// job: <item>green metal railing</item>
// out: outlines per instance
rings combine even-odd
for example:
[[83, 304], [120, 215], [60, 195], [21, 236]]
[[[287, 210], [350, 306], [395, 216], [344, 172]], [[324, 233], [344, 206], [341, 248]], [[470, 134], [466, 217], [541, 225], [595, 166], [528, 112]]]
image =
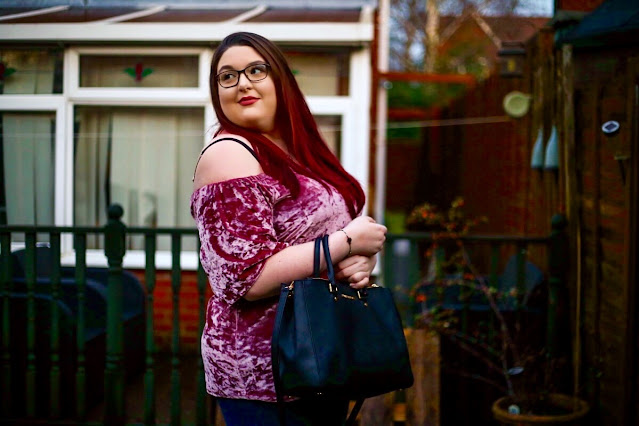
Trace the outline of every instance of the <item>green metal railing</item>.
[[[465, 249], [478, 248], [489, 253], [485, 273], [486, 280], [489, 287], [496, 288], [498, 284], [498, 278], [505, 248], [509, 246], [514, 248], [516, 271], [514, 286], [516, 293], [514, 311], [518, 314], [523, 308], [523, 299], [526, 292], [526, 263], [528, 254], [533, 247], [537, 247], [546, 252], [546, 275], [548, 286], [548, 296], [546, 308], [546, 342], [547, 356], [554, 357], [557, 352], [560, 332], [558, 328], [558, 310], [560, 294], [567, 284], [566, 280], [568, 264], [568, 243], [566, 231], [567, 224], [564, 215], [554, 215], [551, 221], [551, 233], [547, 236], [535, 237], [482, 235], [464, 235], [458, 237]], [[411, 327], [413, 322], [411, 306], [415, 302], [406, 297], [420, 282], [425, 274], [423, 262], [424, 245], [430, 245], [434, 240], [434, 236], [426, 232], [409, 232], [398, 234], [387, 234], [386, 246], [383, 267], [384, 285], [393, 289], [399, 309], [405, 323]], [[468, 316], [470, 309], [470, 297], [461, 298], [461, 308], [459, 313], [460, 331], [466, 333], [468, 326]], [[444, 278], [440, 265], [443, 259], [439, 258], [435, 263], [436, 267], [435, 277], [440, 281]], [[400, 257], [394, 252], [395, 242], [402, 242], [405, 246]], [[398, 257], [404, 258], [404, 263], [396, 264]], [[434, 251], [433, 256], [443, 256], [442, 252]], [[397, 283], [398, 274], [400, 278]]]
[[[109, 207], [106, 227], [0, 226], [0, 292], [2, 312], [2, 341], [1, 354], [2, 388], [0, 396], [0, 419], [34, 419], [43, 417], [36, 406], [37, 380], [36, 360], [36, 243], [38, 234], [48, 236], [52, 262], [50, 273], [50, 308], [49, 401], [45, 418], [67, 422], [87, 423], [87, 383], [85, 335], [87, 324], [86, 298], [87, 268], [86, 257], [87, 235], [103, 236], [108, 267], [106, 327], [106, 360], [104, 372], [104, 418], [97, 423], [125, 424], [125, 373], [123, 355], [123, 274], [122, 261], [126, 250], [125, 243], [127, 235], [144, 235], [146, 305], [145, 318], [144, 424], [156, 424], [156, 351], [154, 341], [154, 293], [156, 282], [155, 254], [158, 236], [170, 236], [172, 261], [171, 274], [172, 306], [173, 321], [172, 325], [170, 391], [171, 395], [170, 424], [181, 424], [180, 329], [179, 298], [182, 276], [180, 258], [182, 238], [186, 236], [197, 237], [197, 230], [168, 228], [128, 228], [120, 221], [124, 211], [119, 205]], [[59, 303], [61, 299], [61, 235], [72, 234], [75, 251], [75, 274], [77, 305], [75, 320], [75, 406], [72, 414], [61, 412], [61, 315]], [[25, 377], [17, 377], [11, 354], [13, 336], [10, 316], [13, 287], [13, 277], [11, 253], [11, 234], [23, 234], [25, 243], [26, 320], [26, 364]], [[206, 394], [202, 359], [198, 355], [196, 403], [196, 424], [208, 424]], [[205, 321], [205, 306], [206, 276], [199, 263], [197, 275], [197, 285], [199, 312], [199, 335], [203, 329]], [[14, 395], [12, 391], [16, 381], [24, 381], [24, 395]], [[14, 412], [15, 402], [24, 400], [24, 412]]]
[[[1, 344], [1, 370], [0, 419], [41, 418], [36, 398], [38, 378], [36, 353], [37, 301], [36, 251], [38, 235], [47, 235], [52, 261], [50, 272], [49, 300], [50, 334], [48, 361], [49, 398], [44, 417], [49, 420], [62, 420], [66, 423], [88, 423], [87, 414], [87, 354], [85, 336], [87, 321], [87, 236], [103, 236], [108, 268], [106, 328], [106, 359], [104, 369], [104, 416], [100, 422], [107, 424], [123, 424], [126, 418], [125, 405], [125, 388], [123, 310], [123, 261], [126, 237], [132, 235], [143, 235], [145, 258], [145, 349], [143, 418], [144, 424], [157, 424], [156, 389], [157, 355], [154, 340], [154, 293], [156, 286], [156, 269], [155, 260], [158, 236], [169, 236], [171, 241], [171, 300], [173, 317], [170, 356], [170, 424], [181, 424], [182, 377], [180, 371], [180, 333], [179, 296], [182, 278], [180, 255], [183, 237], [197, 237], [196, 229], [152, 228], [127, 227], [120, 221], [124, 211], [119, 205], [109, 207], [107, 224], [103, 227], [0, 226], [0, 250]], [[547, 248], [549, 281], [548, 346], [551, 351], [556, 345], [556, 306], [560, 290], [565, 283], [567, 244], [565, 234], [565, 220], [558, 216], [553, 219], [553, 230], [550, 236], [536, 238], [482, 236], [466, 236], [462, 239], [469, 244], [482, 243], [490, 245], [489, 280], [495, 286], [503, 244], [517, 246], [517, 287], [523, 290], [525, 253], [529, 245], [541, 245]], [[64, 414], [61, 407], [62, 357], [61, 339], [63, 314], [58, 303], [62, 298], [61, 239], [63, 235], [72, 235], [75, 251], [74, 275], [78, 308], [75, 317], [75, 389], [73, 414]], [[26, 367], [23, 377], [18, 377], [11, 354], [15, 324], [11, 324], [11, 302], [14, 291], [11, 251], [12, 234], [24, 234], [25, 240], [26, 322], [23, 327], [26, 338]], [[388, 278], [397, 275], [393, 268], [396, 257], [390, 248], [396, 240], [407, 240], [411, 248], [404, 273], [408, 280], [417, 281], [421, 272], [419, 268], [418, 243], [431, 240], [430, 234], [418, 233], [388, 235], [384, 266], [386, 285], [392, 284]], [[209, 424], [203, 362], [198, 349], [195, 423]], [[198, 317], [198, 334], [201, 335], [205, 323], [206, 305], [205, 295], [207, 280], [200, 263], [197, 270]], [[11, 392], [17, 380], [24, 383], [24, 393], [17, 395]], [[24, 412], [15, 412], [16, 402], [24, 400]]]

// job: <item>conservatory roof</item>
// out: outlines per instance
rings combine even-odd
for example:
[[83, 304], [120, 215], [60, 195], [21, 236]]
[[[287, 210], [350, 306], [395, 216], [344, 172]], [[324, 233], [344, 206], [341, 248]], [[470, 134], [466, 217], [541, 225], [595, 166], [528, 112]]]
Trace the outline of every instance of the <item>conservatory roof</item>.
[[635, 0], [608, 0], [592, 12], [584, 17], [575, 27], [568, 30], [559, 37], [558, 44], [571, 43], [578, 47], [598, 46], [628, 44], [636, 45], [637, 37], [639, 33], [639, 2]]
[[377, 2], [369, 0], [322, 1], [306, 0], [297, 1], [275, 0], [261, 2], [213, 0], [205, 1], [192, 0], [175, 3], [160, 4], [144, 0], [126, 2], [114, 0], [89, 0], [85, 3], [76, 0], [60, 1], [30, 1], [5, 0], [0, 5], [0, 41], [14, 41], [18, 42], [41, 41], [97, 42], [108, 41], [175, 41], [209, 42], [221, 39], [227, 34], [234, 31], [253, 31], [277, 41], [316, 42], [329, 42], [341, 44], [359, 43], [372, 40], [373, 23], [372, 12]]

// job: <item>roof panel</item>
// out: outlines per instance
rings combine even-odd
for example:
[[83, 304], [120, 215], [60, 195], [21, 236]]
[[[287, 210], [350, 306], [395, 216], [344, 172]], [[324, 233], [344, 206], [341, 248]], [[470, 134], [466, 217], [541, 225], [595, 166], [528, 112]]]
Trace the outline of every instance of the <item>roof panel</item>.
[[6, 8], [0, 7], [0, 16], [4, 16], [21, 13], [33, 11], [38, 9], [30, 8], [24, 8], [12, 7]]
[[489, 16], [483, 18], [501, 42], [525, 42], [535, 35], [550, 19], [546, 17], [509, 16]]
[[254, 18], [247, 21], [248, 22], [328, 22], [358, 22], [360, 18], [360, 9], [270, 9]]
[[182, 10], [169, 9], [149, 16], [142, 17], [135, 19], [124, 21], [125, 22], [150, 22], [167, 23], [190, 22], [206, 23], [209, 22], [221, 22], [233, 18], [251, 9], [245, 9], [229, 10], [225, 9], [221, 10], [212, 10], [208, 9], [204, 10], [190, 10], [192, 9]]
[[360, 8], [366, 6], [377, 7], [377, 0], [0, 0], [0, 7], [29, 8], [41, 8], [62, 5], [73, 7], [102, 8], [146, 8], [159, 5], [165, 5], [169, 7], [181, 8], [204, 9], [208, 8], [219, 9], [223, 8], [232, 9], [252, 8], [263, 5], [270, 7], [293, 8]]
[[577, 45], [584, 46], [631, 44], [636, 45], [636, 37], [639, 32], [639, 4], [634, 0], [610, 0], [605, 2], [591, 13], [584, 17], [582, 21], [573, 28], [559, 38], [559, 43], [573, 43]]
[[[299, 23], [335, 22], [340, 23], [355, 23], [360, 21], [361, 9], [357, 8], [330, 9], [326, 8], [317, 9], [303, 8], [272, 8], [245, 22], [278, 23], [292, 22]], [[90, 8], [72, 7], [65, 10], [1, 21], [2, 24], [64, 23], [81, 23], [102, 20], [144, 10], [149, 8], [111, 8], [96, 7]], [[192, 8], [169, 8], [163, 11], [146, 16], [121, 21], [135, 23], [186, 23], [190, 22], [205, 23], [212, 23], [225, 21], [233, 18], [252, 9], [253, 8], [242, 8], [232, 9], [226, 8], [216, 9], [208, 8], [204, 9]], [[0, 16], [8, 15], [38, 10], [40, 9], [14, 8], [6, 8], [0, 7]]]
[[[43, 23], [77, 23], [95, 21], [138, 11], [141, 9], [133, 8], [87, 8], [73, 7], [62, 11], [2, 21], [3, 24], [20, 24]], [[10, 9], [1, 8], [3, 15], [7, 15], [3, 12]], [[24, 12], [30, 10], [21, 10]], [[11, 12], [14, 13], [22, 13], [20, 12]], [[39, 10], [37, 9], [29, 9], [32, 10]]]

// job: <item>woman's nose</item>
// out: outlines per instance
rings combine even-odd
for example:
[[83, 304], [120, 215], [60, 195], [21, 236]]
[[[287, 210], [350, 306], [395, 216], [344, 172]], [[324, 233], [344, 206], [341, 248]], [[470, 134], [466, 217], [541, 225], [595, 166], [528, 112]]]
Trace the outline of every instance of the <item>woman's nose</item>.
[[241, 72], [238, 77], [238, 86], [240, 89], [244, 89], [251, 85], [251, 83], [250, 81], [244, 72]]

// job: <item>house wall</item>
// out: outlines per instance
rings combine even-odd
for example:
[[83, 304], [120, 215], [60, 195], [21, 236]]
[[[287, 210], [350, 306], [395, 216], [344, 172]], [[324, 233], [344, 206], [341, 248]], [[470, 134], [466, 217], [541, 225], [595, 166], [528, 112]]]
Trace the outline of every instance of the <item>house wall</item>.
[[[426, 154], [421, 160], [437, 173], [429, 194], [444, 205], [457, 194], [465, 197], [469, 215], [485, 215], [490, 219], [481, 232], [532, 235], [546, 235], [550, 230], [550, 217], [557, 212], [567, 214], [571, 239], [569, 294], [569, 315], [573, 339], [572, 345], [580, 360], [576, 366], [578, 394], [591, 404], [594, 424], [618, 425], [637, 424], [638, 325], [636, 281], [637, 235], [636, 217], [637, 182], [637, 116], [639, 89], [639, 49], [633, 47], [586, 50], [563, 51], [554, 45], [552, 29], [541, 31], [527, 46], [527, 68], [522, 79], [506, 79], [494, 75], [445, 110], [442, 118], [504, 116], [501, 101], [506, 93], [516, 89], [532, 95], [532, 108], [525, 117], [498, 123], [430, 128], [425, 145], [439, 155]], [[552, 125], [557, 127], [560, 144], [560, 170], [532, 170], [530, 166], [532, 147], [539, 129], [546, 147]], [[618, 120], [622, 130], [607, 138], [600, 129], [607, 120]], [[545, 265], [543, 252], [530, 253], [536, 264]]]
[[[593, 420], [596, 424], [617, 425], [636, 424], [638, 354], [636, 272], [636, 232], [637, 164], [637, 98], [639, 91], [639, 50], [635, 47], [588, 50], [575, 50], [571, 56], [554, 46], [552, 31], [544, 30], [527, 44], [528, 69], [520, 82], [492, 77], [449, 108], [455, 116], [489, 116], [498, 114], [501, 106], [496, 100], [514, 88], [533, 95], [533, 105], [526, 117], [506, 123], [466, 126], [456, 141], [454, 131], [444, 131], [442, 142], [445, 150], [459, 152], [459, 161], [443, 168], [460, 177], [457, 186], [447, 186], [442, 191], [456, 191], [467, 199], [468, 213], [488, 215], [487, 232], [545, 235], [550, 231], [549, 218], [557, 212], [566, 214], [569, 222], [571, 249], [570, 253], [569, 310], [574, 349], [580, 354], [580, 361], [576, 367], [578, 394], [591, 403]], [[537, 131], [541, 129], [545, 147], [553, 124], [557, 127], [560, 143], [560, 166], [558, 171], [530, 169], [530, 158]], [[607, 138], [600, 129], [607, 120], [617, 120], [622, 130]], [[542, 266], [544, 253], [529, 253]], [[580, 330], [579, 340], [574, 330]]]
[[588, 12], [593, 10], [604, 2], [606, 0], [555, 0], [557, 10], [578, 11], [584, 11]]
[[503, 108], [503, 99], [509, 92], [517, 90], [537, 97], [537, 101], [550, 102], [542, 98], [544, 91], [540, 85], [546, 85], [547, 65], [540, 65], [538, 58], [546, 54], [542, 46], [548, 43], [550, 36], [544, 36], [543, 40], [537, 38], [532, 44], [536, 47], [528, 52], [527, 64], [522, 77], [506, 78], [494, 73], [444, 110], [441, 117], [445, 120], [464, 118], [465, 122], [458, 125], [435, 127], [428, 129], [425, 139], [422, 162], [427, 165], [431, 176], [427, 177], [431, 184], [425, 197], [445, 207], [457, 194], [465, 197], [467, 213], [472, 216], [486, 215], [489, 222], [476, 231], [496, 234], [531, 235], [546, 234], [550, 229], [550, 216], [559, 209], [558, 205], [548, 208], [550, 195], [544, 186], [554, 178], [547, 172], [530, 170], [530, 154], [537, 131], [540, 127], [546, 140], [550, 132], [550, 109], [544, 104], [532, 107], [528, 114], [521, 118], [509, 118]]
[[[636, 389], [630, 387], [637, 370], [636, 345], [636, 294], [633, 287], [637, 285], [630, 273], [633, 241], [637, 238], [635, 226], [633, 233], [632, 218], [638, 213], [632, 210], [631, 203], [637, 196], [636, 184], [631, 177], [636, 155], [637, 137], [637, 90], [639, 79], [639, 48], [574, 51], [574, 169], [576, 188], [574, 196], [568, 199], [574, 211], [571, 221], [576, 222], [576, 267], [580, 273], [575, 282], [574, 293], [579, 289], [583, 306], [581, 314], [582, 338], [581, 392], [589, 400], [595, 402], [595, 413], [603, 425], [631, 425], [627, 408], [636, 405]], [[615, 119], [622, 127], [614, 136], [605, 136], [601, 130], [602, 123]]]
[[[180, 278], [179, 299], [179, 319], [180, 351], [184, 353], [196, 353], [199, 348], [201, 335], [199, 331], [199, 290], [197, 286], [197, 273], [193, 271], [182, 271]], [[153, 302], [154, 340], [157, 352], [171, 352], [173, 329], [173, 296], [171, 271], [157, 271], [156, 276], [156, 281], [153, 293]], [[205, 310], [212, 292], [207, 280], [204, 289], [204, 302]], [[147, 289], [144, 270], [132, 270], [146, 289]]]
[[[465, 19], [457, 30], [439, 46], [438, 53], [438, 60], [440, 68], [450, 72], [469, 73], [477, 70], [472, 67], [484, 69], [487, 74], [490, 70], [490, 65], [494, 62], [497, 55], [498, 48], [494, 41], [488, 36], [485, 30], [481, 28], [476, 20], [469, 17]], [[485, 77], [488, 75], [483, 75], [480, 77]]]

